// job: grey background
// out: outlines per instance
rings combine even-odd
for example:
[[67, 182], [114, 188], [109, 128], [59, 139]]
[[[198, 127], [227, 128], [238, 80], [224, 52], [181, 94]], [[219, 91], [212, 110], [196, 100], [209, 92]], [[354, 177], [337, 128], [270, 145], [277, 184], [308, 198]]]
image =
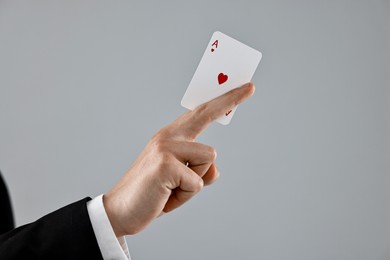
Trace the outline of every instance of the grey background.
[[11, 190], [18, 225], [30, 222], [51, 211], [86, 196], [94, 196], [109, 190], [120, 178], [136, 158], [153, 133], [185, 111], [180, 105], [180, 101], [213, 32], [219, 30], [261, 51], [263, 59], [253, 79], [258, 88], [255, 97], [240, 106], [230, 126], [212, 125], [198, 140], [216, 147], [218, 154], [217, 164], [222, 172], [221, 179], [180, 209], [155, 221], [147, 230], [127, 238], [133, 259], [308, 259], [377, 260], [390, 258], [390, 120], [389, 116], [390, 86], [390, 1], [369, 1], [160, 1], [137, 3], [130, 1], [0, 1], [0, 166]]

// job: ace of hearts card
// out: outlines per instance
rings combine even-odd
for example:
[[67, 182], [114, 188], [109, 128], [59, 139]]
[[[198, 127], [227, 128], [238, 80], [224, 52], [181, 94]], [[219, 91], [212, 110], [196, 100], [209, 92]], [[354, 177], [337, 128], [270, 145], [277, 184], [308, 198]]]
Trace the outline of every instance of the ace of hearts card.
[[[248, 82], [250, 82], [262, 57], [262, 53], [224, 34], [218, 31], [214, 32], [191, 81], [181, 101], [181, 105], [186, 108], [192, 110], [198, 106], [215, 98], [233, 89], [241, 86]], [[238, 106], [227, 112], [216, 121], [224, 125], [229, 124]]]

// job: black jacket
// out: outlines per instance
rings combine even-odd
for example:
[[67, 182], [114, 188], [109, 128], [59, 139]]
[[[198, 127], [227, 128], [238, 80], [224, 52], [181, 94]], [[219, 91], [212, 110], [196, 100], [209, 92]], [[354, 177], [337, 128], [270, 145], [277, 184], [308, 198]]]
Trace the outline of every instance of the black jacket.
[[10, 201], [6, 186], [0, 172], [0, 234], [4, 233], [13, 229], [14, 227], [14, 223], [12, 210]]
[[103, 259], [95, 237], [86, 206], [87, 201], [91, 198], [86, 198], [57, 210], [47, 215], [32, 223], [13, 229], [14, 224], [11, 207], [6, 187], [0, 175], [0, 231], [6, 233], [0, 234], [0, 260], [19, 259], [50, 259], [54, 260], [89, 259]]

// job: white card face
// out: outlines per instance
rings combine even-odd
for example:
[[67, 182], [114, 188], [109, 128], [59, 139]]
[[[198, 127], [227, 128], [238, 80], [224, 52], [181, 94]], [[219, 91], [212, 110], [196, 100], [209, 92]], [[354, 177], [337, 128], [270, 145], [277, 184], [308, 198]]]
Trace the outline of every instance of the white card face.
[[[211, 100], [233, 89], [241, 86], [248, 82], [250, 82], [263, 55], [258, 51], [222, 33], [218, 31], [213, 34], [204, 54], [188, 87], [181, 102], [182, 106], [191, 110], [202, 104]], [[230, 111], [226, 111], [226, 114], [216, 121], [224, 125], [229, 124], [237, 108], [236, 107]]]

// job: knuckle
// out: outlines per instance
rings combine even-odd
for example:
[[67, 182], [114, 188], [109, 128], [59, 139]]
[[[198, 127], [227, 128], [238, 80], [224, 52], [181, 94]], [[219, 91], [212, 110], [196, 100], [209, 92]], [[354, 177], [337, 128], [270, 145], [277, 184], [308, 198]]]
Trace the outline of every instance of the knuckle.
[[158, 131], [153, 135], [152, 140], [158, 141], [159, 140], [166, 139], [169, 134], [169, 129], [166, 127], [163, 128]]
[[204, 153], [205, 158], [207, 158], [207, 161], [211, 162], [215, 161], [217, 156], [217, 152], [215, 148], [210, 146], [205, 145], [202, 150], [203, 155]]
[[214, 161], [217, 157], [217, 152], [215, 148], [213, 147], [208, 147], [208, 153], [209, 155], [211, 160]]
[[204, 120], [208, 121], [208, 122], [212, 121], [212, 119], [210, 115], [210, 108], [208, 104], [209, 103], [205, 103], [197, 107], [194, 111], [195, 118], [196, 117], [200, 117]]
[[163, 154], [167, 153], [169, 146], [169, 142], [168, 140], [157, 138], [159, 139], [154, 140], [153, 145], [153, 150], [158, 154]]
[[195, 192], [197, 192], [201, 191], [204, 185], [204, 182], [202, 178], [199, 178], [197, 183], [195, 187]]

